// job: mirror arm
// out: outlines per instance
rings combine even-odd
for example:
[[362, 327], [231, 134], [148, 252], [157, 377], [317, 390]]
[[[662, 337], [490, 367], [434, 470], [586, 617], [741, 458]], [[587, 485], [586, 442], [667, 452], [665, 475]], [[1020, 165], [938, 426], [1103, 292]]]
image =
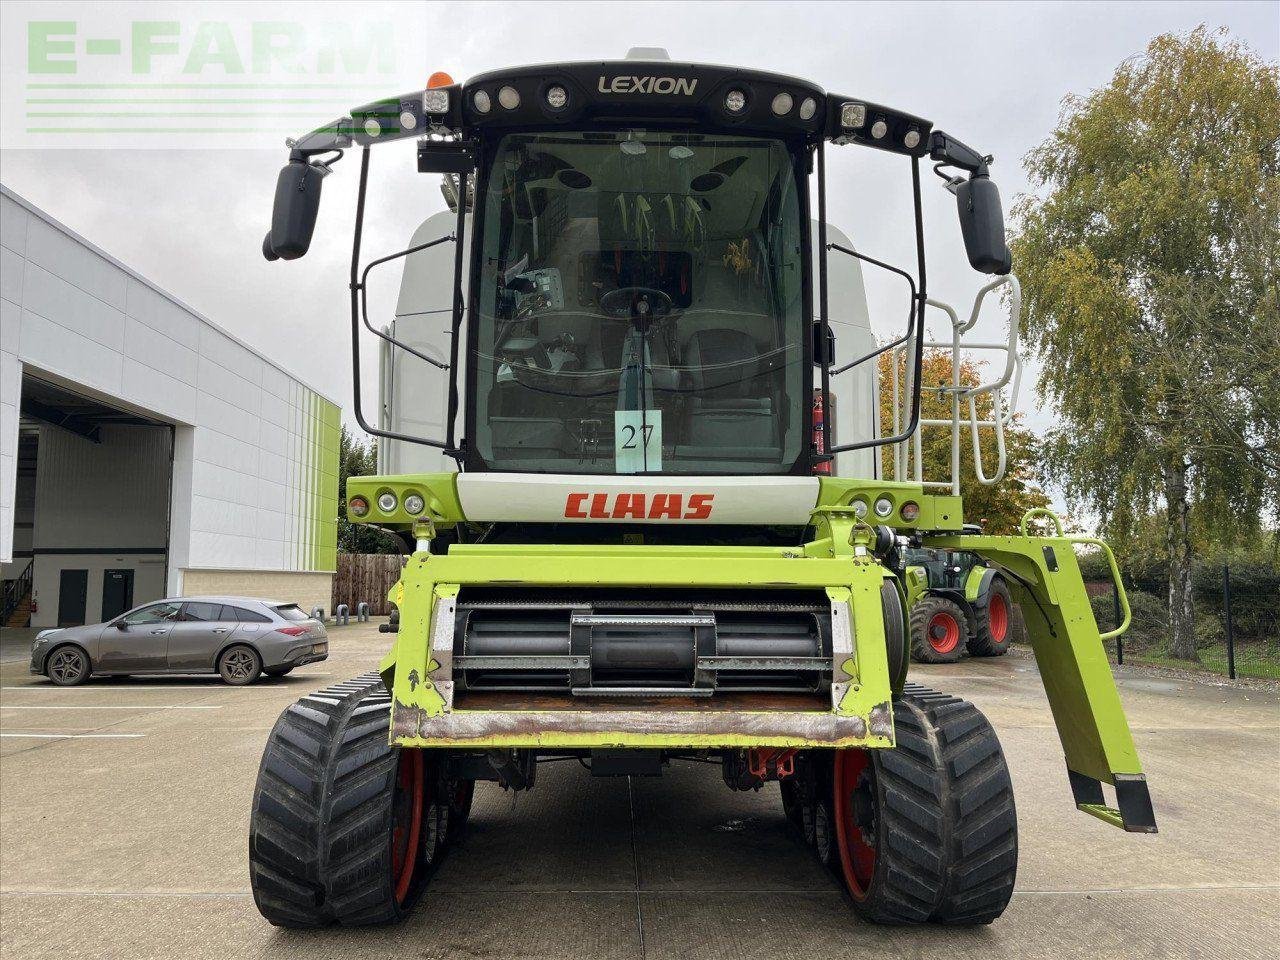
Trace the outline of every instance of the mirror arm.
[[989, 176], [989, 165], [992, 161], [991, 157], [984, 156], [954, 137], [941, 130], [934, 130], [930, 138], [930, 158], [941, 164], [957, 167], [968, 172], [972, 178]]
[[353, 145], [350, 131], [353, 122], [350, 116], [344, 116], [295, 140], [291, 138], [286, 140], [286, 146], [290, 148], [290, 160], [306, 160], [317, 154], [340, 151]]

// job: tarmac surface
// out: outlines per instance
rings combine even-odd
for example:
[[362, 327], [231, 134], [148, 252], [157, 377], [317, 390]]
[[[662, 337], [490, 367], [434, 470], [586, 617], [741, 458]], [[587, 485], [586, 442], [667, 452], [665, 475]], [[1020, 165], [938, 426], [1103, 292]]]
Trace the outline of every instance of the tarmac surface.
[[65, 690], [27, 673], [28, 632], [7, 631], [0, 649], [0, 951], [6, 959], [94, 957], [257, 958], [698, 958], [1062, 958], [1137, 957], [1275, 958], [1280, 947], [1280, 694], [1122, 671], [1120, 686], [1151, 788], [1161, 832], [1155, 836], [1125, 833], [1073, 810], [1056, 735], [1032, 659], [1016, 656], [913, 669], [913, 679], [969, 698], [987, 713], [1002, 738], [1017, 792], [1021, 855], [1016, 893], [1004, 917], [984, 929], [879, 928], [857, 920], [836, 880], [822, 869], [784, 819], [776, 786], [749, 795], [725, 790], [716, 766], [674, 762], [661, 779], [596, 779], [574, 762], [544, 765], [534, 792], [517, 795], [479, 784], [469, 832], [443, 863], [417, 912], [399, 928], [289, 932], [270, 927], [254, 909], [247, 877], [247, 827], [251, 793], [263, 743], [278, 713], [298, 696], [372, 668], [388, 643], [370, 624], [331, 629], [331, 658], [278, 680], [232, 689], [211, 678], [97, 680]]

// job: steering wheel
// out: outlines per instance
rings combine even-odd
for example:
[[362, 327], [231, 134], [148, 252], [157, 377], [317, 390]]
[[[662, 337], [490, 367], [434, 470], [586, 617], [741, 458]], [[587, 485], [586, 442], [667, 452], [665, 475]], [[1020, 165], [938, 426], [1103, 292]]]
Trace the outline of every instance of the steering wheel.
[[617, 288], [602, 295], [599, 301], [600, 309], [605, 315], [618, 320], [629, 320], [635, 317], [654, 319], [662, 318], [670, 313], [673, 305], [671, 297], [663, 291], [653, 288], [634, 286]]

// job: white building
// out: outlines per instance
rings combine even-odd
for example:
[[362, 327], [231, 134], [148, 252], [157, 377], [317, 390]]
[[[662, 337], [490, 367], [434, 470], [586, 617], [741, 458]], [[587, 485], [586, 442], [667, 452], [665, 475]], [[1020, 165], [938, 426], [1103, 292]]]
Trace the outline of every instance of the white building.
[[[336, 511], [340, 410], [334, 402], [0, 185], [0, 558], [11, 608], [30, 590], [33, 628], [96, 621], [161, 596], [218, 593], [270, 597], [329, 609], [336, 548]], [[26, 603], [8, 613], [14, 627], [25, 620]]]

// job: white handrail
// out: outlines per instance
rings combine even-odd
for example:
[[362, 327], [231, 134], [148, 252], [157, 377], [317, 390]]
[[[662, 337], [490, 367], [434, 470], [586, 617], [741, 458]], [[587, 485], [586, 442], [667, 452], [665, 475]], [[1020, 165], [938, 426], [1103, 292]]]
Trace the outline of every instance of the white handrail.
[[[967, 319], [962, 322], [952, 305], [931, 299], [925, 303], [946, 313], [951, 325], [951, 341], [925, 340], [924, 349], [950, 349], [952, 356], [951, 385], [923, 388], [938, 395], [951, 394], [951, 419], [921, 418], [911, 437], [894, 445], [893, 458], [894, 478], [905, 478], [910, 474], [915, 481], [930, 489], [949, 489], [954, 496], [960, 494], [960, 439], [962, 419], [968, 419], [975, 464], [975, 476], [980, 484], [989, 485], [999, 482], [1006, 472], [1008, 456], [1005, 431], [1014, 421], [1021, 382], [1023, 364], [1018, 352], [1021, 312], [1021, 290], [1017, 278], [1011, 274], [993, 279], [979, 290]], [[1004, 286], [1010, 287], [1008, 334], [1003, 341], [965, 341], [963, 336], [977, 324], [986, 295]], [[949, 482], [926, 479], [923, 474], [922, 434], [925, 427], [951, 427], [951, 478]], [[965, 351], [1002, 351], [1005, 355], [1004, 368], [995, 379], [971, 388], [961, 385], [961, 355]], [[913, 389], [911, 371], [904, 378], [899, 376], [899, 364], [914, 351], [914, 337], [892, 351], [891, 416], [895, 433], [901, 431], [905, 400], [904, 391]], [[997, 465], [993, 475], [987, 477], [983, 468], [981, 429], [994, 429], [997, 452]], [[992, 411], [989, 417], [980, 418], [977, 409], [977, 397], [992, 396]], [[962, 412], [965, 401], [968, 407], [967, 418]], [[1003, 391], [1012, 384], [1007, 397]]]

